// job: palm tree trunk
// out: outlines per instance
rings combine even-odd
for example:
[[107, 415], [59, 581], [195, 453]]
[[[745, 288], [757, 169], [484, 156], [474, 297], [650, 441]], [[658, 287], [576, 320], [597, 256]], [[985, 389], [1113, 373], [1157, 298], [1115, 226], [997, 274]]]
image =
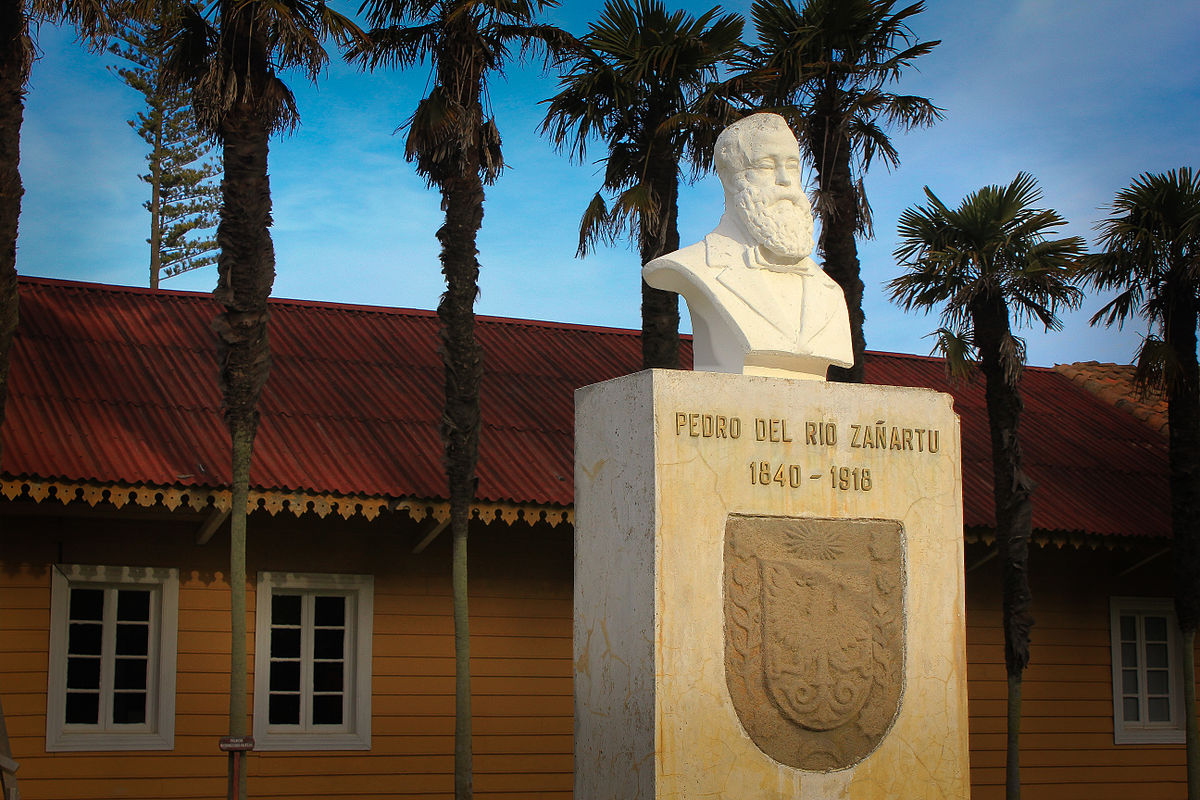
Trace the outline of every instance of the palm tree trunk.
[[1200, 731], [1196, 711], [1195, 649], [1195, 631], [1185, 631], [1182, 635], [1183, 677], [1187, 781], [1187, 796], [1189, 800], [1200, 798]]
[[[1196, 322], [1198, 308], [1190, 285], [1171, 291], [1165, 334], [1179, 365], [1179, 376], [1169, 384], [1169, 476], [1172, 520], [1175, 604], [1179, 625], [1184, 635], [1185, 665], [1189, 656], [1194, 663], [1194, 635], [1200, 624], [1200, 515], [1196, 514], [1200, 506], [1200, 365], [1197, 358]], [[1200, 800], [1200, 737], [1197, 730], [1195, 695], [1195, 664], [1184, 672], [1185, 699], [1190, 688], [1192, 698], [1185, 704], [1188, 800]]]
[[821, 231], [818, 247], [824, 261], [824, 270], [843, 290], [848, 310], [854, 363], [850, 368], [830, 367], [828, 374], [830, 380], [858, 383], [864, 382], [864, 358], [865, 348], [863, 300], [864, 285], [861, 279], [856, 239], [860, 216], [851, 167], [851, 146], [838, 117], [831, 112], [818, 113], [806, 133], [808, 141], [807, 147], [815, 162], [819, 186], [818, 209], [821, 221]]
[[[680, 319], [678, 294], [652, 287], [642, 280], [641, 291], [643, 369], [658, 368], [679, 369], [679, 331]], [[648, 177], [660, 207], [660, 219], [654, 227], [644, 224], [639, 234], [642, 265], [659, 256], [679, 250], [678, 215], [678, 177], [676, 161], [668, 158], [654, 160]]]
[[[253, 425], [238, 425], [232, 432], [232, 472], [233, 478], [229, 577], [230, 585], [231, 622], [230, 694], [229, 737], [242, 738], [248, 734], [248, 699], [246, 553], [246, 531], [250, 467], [255, 433]], [[247, 797], [247, 773], [244, 753], [231, 751], [227, 757], [227, 797], [243, 800]], [[235, 759], [243, 759], [241, 768], [235, 768]], [[236, 774], [238, 781], [237, 787], [232, 784]]]
[[[23, 92], [29, 69], [27, 31], [24, 2], [9, 0], [0, 9], [0, 141], [0, 428], [4, 424], [10, 356], [19, 316], [19, 302], [16, 263], [16, 242], [23, 189], [19, 170], [20, 132], [23, 119]], [[0, 706], [0, 753], [11, 754], [3, 710]], [[4, 791], [14, 788], [4, 781]]]
[[[247, 735], [246, 576], [245, 558], [247, 501], [254, 440], [259, 416], [258, 403], [270, 371], [267, 302], [274, 280], [274, 251], [269, 231], [271, 202], [267, 171], [268, 132], [259, 114], [246, 102], [231, 108], [222, 122], [223, 158], [222, 204], [217, 234], [220, 251], [218, 259], [219, 283], [214, 295], [224, 308], [213, 324], [218, 337], [218, 357], [226, 423], [231, 432], [233, 496], [230, 553], [231, 622], [230, 697], [229, 736], [238, 738]], [[246, 769], [242, 768], [235, 798], [246, 798]], [[232, 786], [234, 759], [242, 756], [229, 754], [230, 782]]]
[[1005, 643], [1005, 663], [1008, 680], [1008, 724], [1006, 770], [1006, 800], [1020, 800], [1019, 743], [1022, 674], [1030, 659], [1030, 633], [1033, 622], [1031, 613], [1032, 597], [1029, 579], [1029, 544], [1032, 528], [1032, 482], [1023, 471], [1019, 432], [1022, 403], [1018, 387], [1019, 374], [1012, 374], [1018, 366], [1006, 364], [1001, 356], [1002, 346], [1011, 336], [1007, 307], [1002, 298], [984, 298], [972, 308], [975, 342], [980, 355], [980, 367], [986, 379], [985, 393], [991, 439], [997, 545], [1003, 560], [1003, 619]]
[[475, 338], [474, 302], [478, 293], [477, 233], [482, 224], [484, 192], [477, 166], [443, 182], [442, 192], [446, 221], [436, 234], [442, 246], [441, 260], [447, 288], [438, 305], [442, 341], [440, 349], [445, 371], [445, 408], [442, 431], [449, 490], [453, 552], [452, 575], [456, 675], [455, 800], [470, 800], [473, 794], [472, 733], [467, 557], [467, 539], [471, 505], [474, 499], [480, 422], [479, 390], [483, 368], [482, 351]]
[[1008, 674], [1007, 685], [1007, 723], [1005, 783], [1006, 787], [1006, 800], [1020, 800], [1020, 730], [1022, 703], [1022, 674]]
[[11, 347], [17, 326], [19, 313], [16, 263], [16, 242], [23, 189], [19, 169], [20, 147], [20, 132], [23, 119], [23, 103], [24, 85], [28, 76], [27, 21], [23, 2], [11, 0], [0, 8], [0, 72], [0, 425], [3, 425]]

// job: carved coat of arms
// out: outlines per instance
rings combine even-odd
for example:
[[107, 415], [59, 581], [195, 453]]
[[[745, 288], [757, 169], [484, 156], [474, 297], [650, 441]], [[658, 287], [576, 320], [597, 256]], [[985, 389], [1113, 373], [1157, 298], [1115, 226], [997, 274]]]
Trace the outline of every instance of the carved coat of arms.
[[737, 715], [749, 736], [762, 751], [780, 763], [801, 769], [826, 771], [846, 768], [865, 758], [881, 742], [899, 711], [904, 681], [904, 543], [901, 525], [894, 521], [732, 516], [727, 520], [724, 556], [725, 665], [727, 682]]

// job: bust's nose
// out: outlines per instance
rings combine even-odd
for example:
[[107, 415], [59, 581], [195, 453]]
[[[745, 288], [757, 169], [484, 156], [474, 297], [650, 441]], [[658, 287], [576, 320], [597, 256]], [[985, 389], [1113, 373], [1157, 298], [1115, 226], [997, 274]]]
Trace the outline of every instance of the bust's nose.
[[784, 164], [777, 164], [775, 171], [775, 181], [777, 185], [785, 186], [789, 186], [795, 183], [796, 179], [789, 168]]

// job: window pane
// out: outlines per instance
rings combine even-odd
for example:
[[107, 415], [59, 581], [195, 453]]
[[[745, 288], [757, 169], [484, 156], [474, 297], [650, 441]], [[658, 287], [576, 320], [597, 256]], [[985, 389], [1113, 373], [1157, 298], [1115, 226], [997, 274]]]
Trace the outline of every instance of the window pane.
[[71, 620], [90, 620], [101, 621], [103, 614], [103, 589], [84, 589], [72, 588], [70, 592], [69, 613]]
[[301, 595], [290, 595], [272, 594], [272, 625], [301, 625]]
[[299, 658], [301, 647], [301, 631], [297, 629], [271, 629], [271, 640], [270, 655], [274, 658]]
[[1159, 616], [1145, 616], [1144, 623], [1145, 634], [1148, 641], [1165, 642], [1167, 639], [1167, 621], [1165, 617]]
[[119, 621], [148, 621], [150, 609], [150, 590], [118, 590], [117, 617]]
[[1169, 670], [1147, 670], [1146, 677], [1148, 694], [1159, 695], [1167, 695], [1169, 692]]
[[1127, 722], [1135, 722], [1140, 720], [1138, 702], [1137, 697], [1125, 697], [1122, 704], [1123, 712], [1123, 719]]
[[342, 712], [343, 698], [341, 694], [332, 695], [317, 695], [313, 697], [313, 725], [334, 725], [341, 724], [343, 717]]
[[268, 719], [270, 724], [289, 724], [298, 725], [300, 721], [299, 717], [300, 699], [298, 695], [290, 694], [270, 694], [269, 699]]
[[116, 658], [115, 666], [114, 688], [120, 690], [146, 690], [146, 684], [148, 660], [143, 658]]
[[142, 692], [133, 692], [131, 693], [116, 693], [113, 697], [113, 724], [139, 724], [145, 722], [146, 693]]
[[270, 691], [287, 691], [298, 692], [300, 688], [300, 663], [296, 661], [273, 661], [270, 665], [269, 687]]
[[1122, 693], [1127, 694], [1137, 694], [1139, 690], [1138, 681], [1138, 672], [1134, 669], [1126, 669], [1122, 671]]
[[1165, 668], [1168, 666], [1167, 645], [1163, 643], [1148, 643], [1145, 648], [1146, 658], [1146, 666], [1150, 668]]
[[340, 659], [343, 654], [343, 631], [338, 629], [314, 631], [314, 657], [318, 659]]
[[318, 692], [340, 692], [343, 688], [343, 664], [339, 662], [316, 662], [313, 666], [313, 691]]
[[69, 627], [68, 640], [68, 653], [72, 655], [100, 655], [102, 639], [102, 625], [95, 623], [71, 623]]
[[1169, 699], [1164, 697], [1150, 697], [1147, 703], [1148, 716], [1150, 722], [1170, 722], [1170, 716]]
[[100, 677], [101, 663], [99, 658], [77, 658], [73, 657], [67, 659], [67, 689], [98, 689], [100, 684]]
[[148, 654], [148, 642], [149, 626], [145, 624], [136, 623], [132, 624], [118, 624], [116, 638], [116, 655], [139, 655], [144, 656]]
[[1129, 668], [1138, 667], [1138, 656], [1136, 643], [1130, 642], [1121, 644], [1121, 654], [1122, 666]]
[[72, 693], [67, 693], [65, 708], [65, 723], [70, 724], [87, 724], [94, 725], [98, 724], [99, 693]]
[[1120, 618], [1120, 638], [1125, 641], [1132, 641], [1137, 638], [1136, 619], [1133, 615], [1122, 615]]
[[345, 619], [345, 598], [338, 596], [316, 596], [315, 601], [315, 625], [319, 627], [343, 627]]

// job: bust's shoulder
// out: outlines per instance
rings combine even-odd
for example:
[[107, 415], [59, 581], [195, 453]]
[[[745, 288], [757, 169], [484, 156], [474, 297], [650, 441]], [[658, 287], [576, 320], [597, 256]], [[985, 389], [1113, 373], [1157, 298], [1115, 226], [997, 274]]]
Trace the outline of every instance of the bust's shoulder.
[[707, 255], [705, 242], [702, 241], [653, 259], [644, 266], [643, 273], [645, 277], [664, 271], [678, 271], [693, 272], [707, 266]]

